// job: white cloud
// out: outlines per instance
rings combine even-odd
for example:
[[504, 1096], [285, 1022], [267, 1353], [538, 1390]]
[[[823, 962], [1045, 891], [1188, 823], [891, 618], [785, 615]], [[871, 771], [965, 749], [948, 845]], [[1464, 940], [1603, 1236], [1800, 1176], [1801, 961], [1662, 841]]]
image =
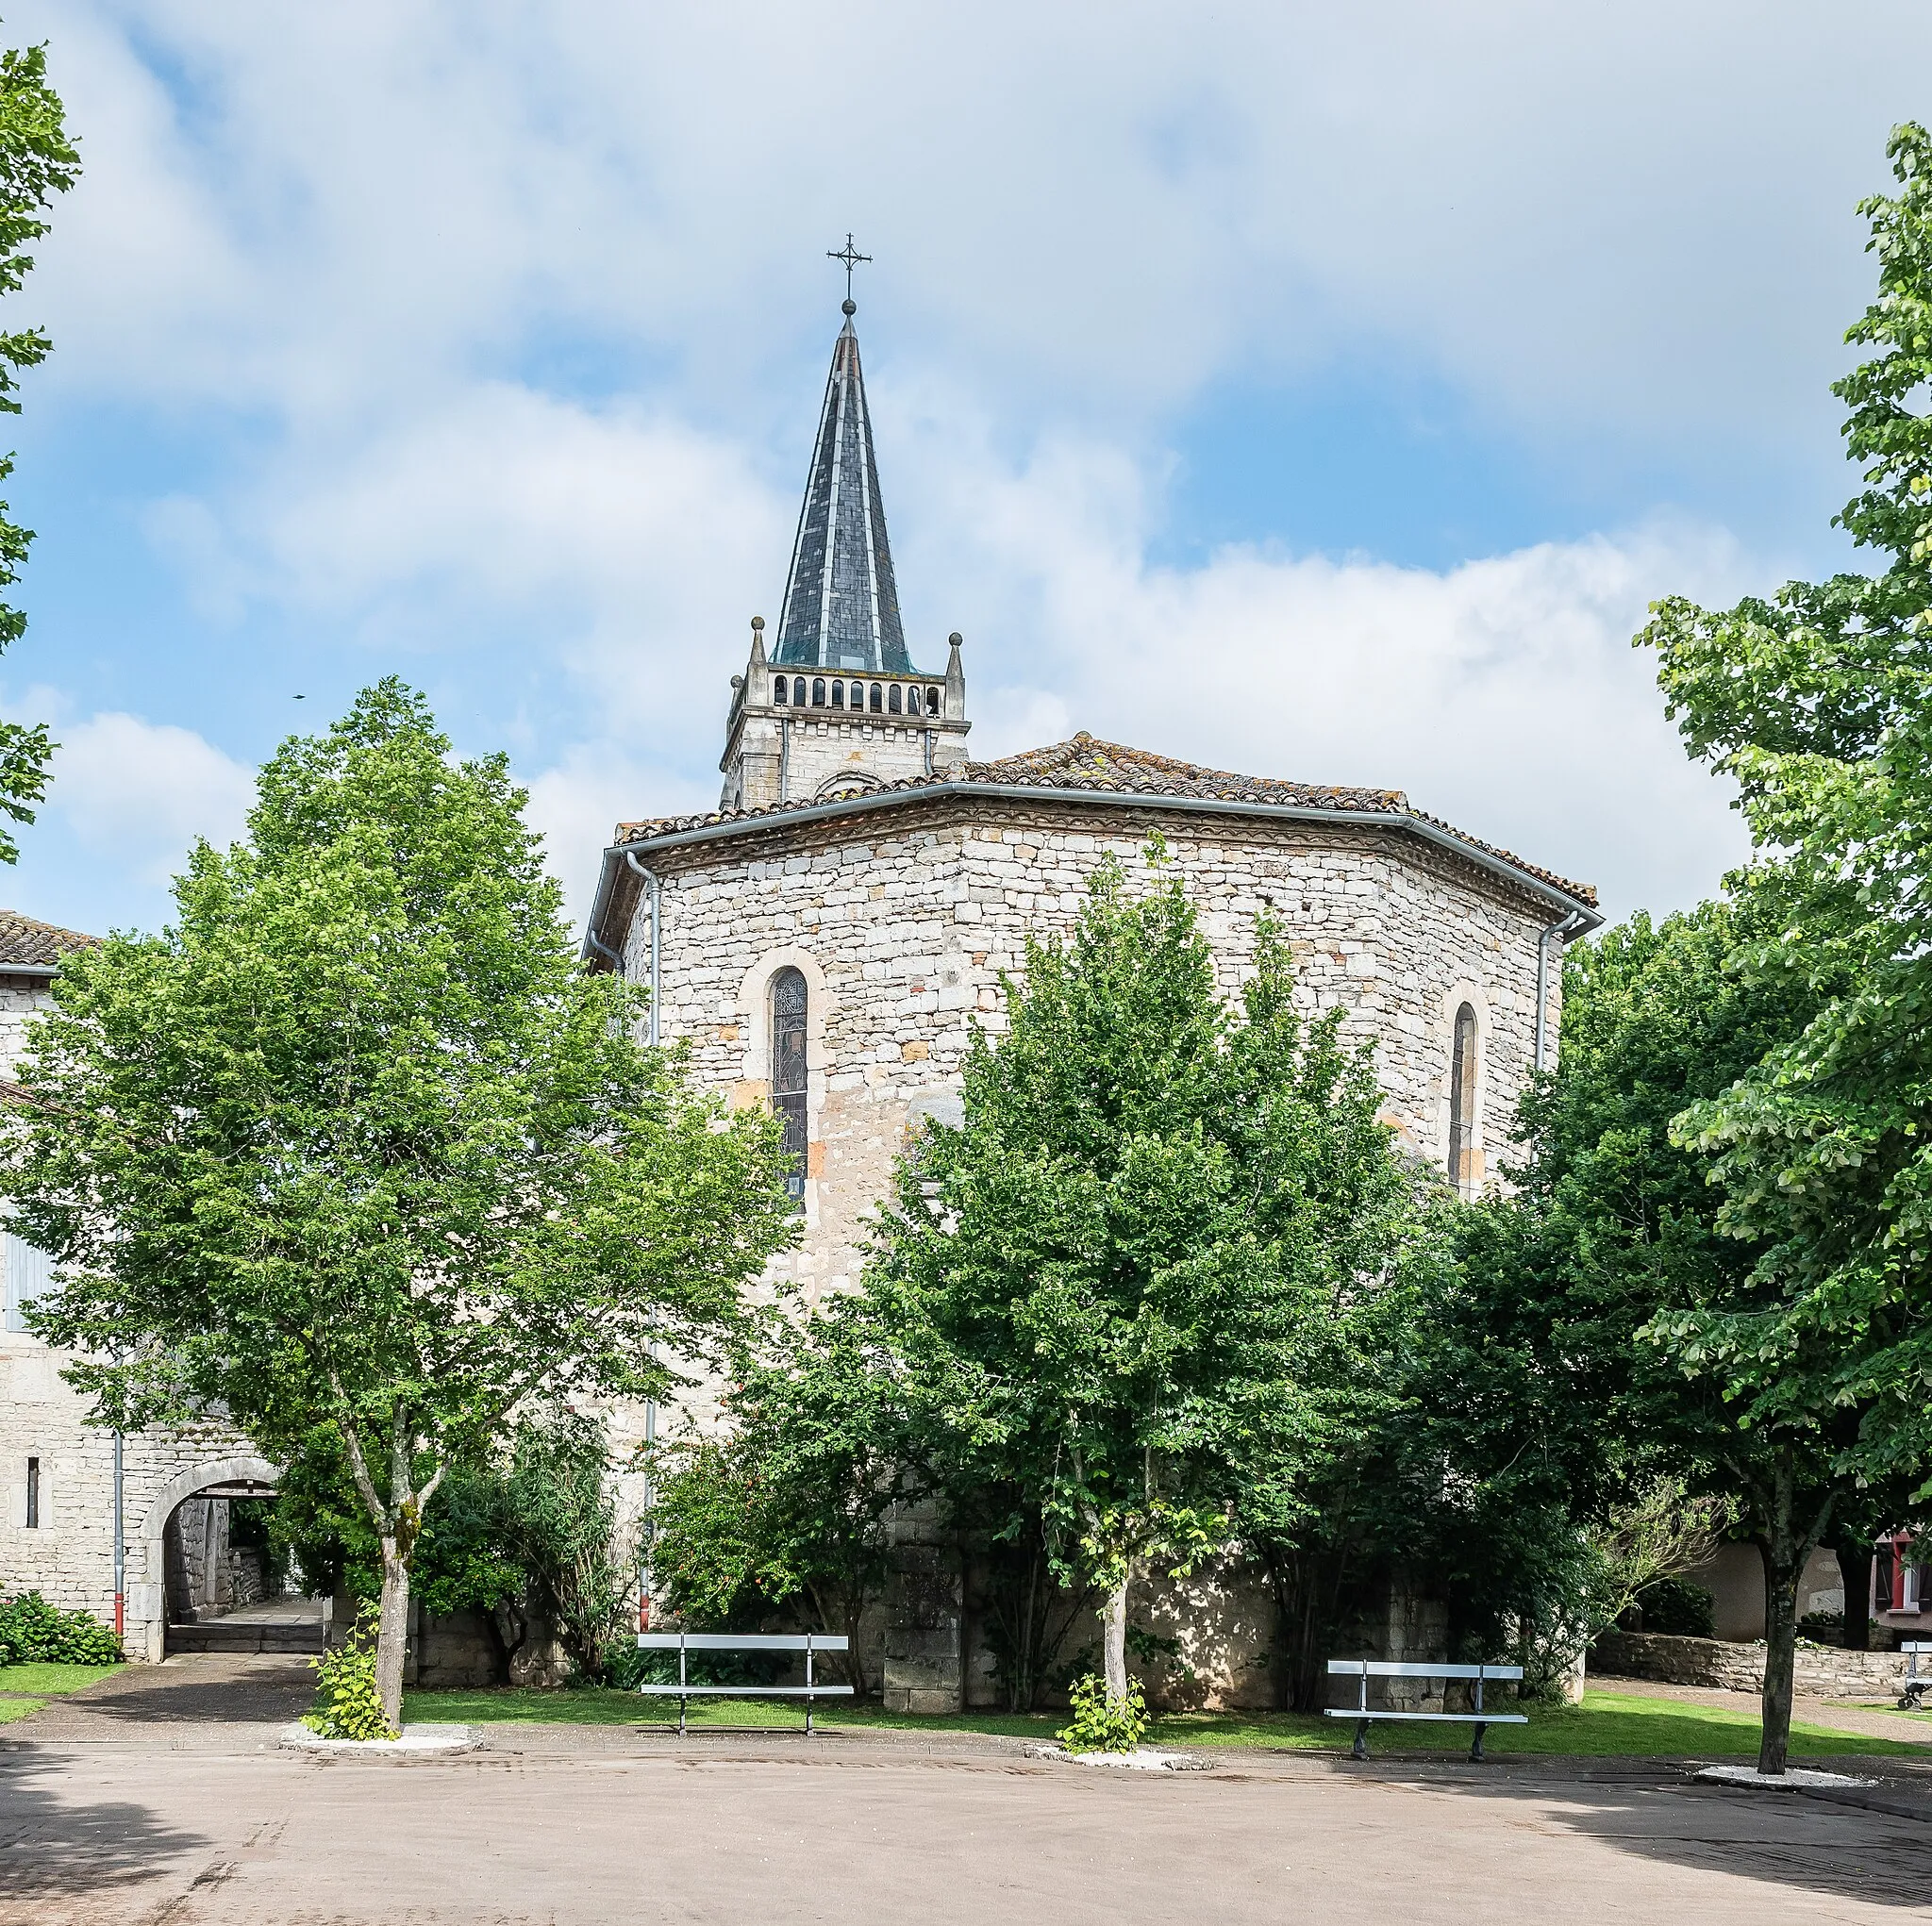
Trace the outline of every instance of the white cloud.
[[1885, 61], [1843, 58], [1844, 23], [1829, 10], [1639, 0], [1610, 10], [1378, 0], [1355, 8], [1241, 0], [1206, 11], [1139, 0], [996, 1], [951, 11], [851, 0], [838, 23], [767, 0], [682, 9], [594, 0], [560, 9], [496, 0], [351, 0], [302, 11], [227, 0], [19, 0], [11, 29], [52, 39], [54, 69], [89, 142], [90, 172], [44, 255], [65, 381], [277, 408], [316, 423], [375, 419], [531, 340], [603, 344], [647, 383], [669, 369], [724, 407], [768, 399], [745, 378], [831, 291], [819, 251], [850, 225], [875, 254], [878, 302], [1013, 404], [1163, 410], [1233, 371], [1360, 352], [1414, 354], [1537, 429], [1555, 417], [1691, 442], [1716, 422], [1750, 438], [1819, 415], [1837, 335], [1870, 285], [1851, 203], [1882, 180], [1881, 142], [1932, 54], [1932, 20], [1907, 0], [1874, 0], [1858, 30]]
[[81, 847], [97, 855], [112, 855], [118, 868], [152, 886], [182, 870], [187, 852], [197, 836], [224, 845], [240, 835], [254, 796], [254, 773], [191, 730], [120, 713], [104, 713], [59, 728], [48, 809], [67, 823]]

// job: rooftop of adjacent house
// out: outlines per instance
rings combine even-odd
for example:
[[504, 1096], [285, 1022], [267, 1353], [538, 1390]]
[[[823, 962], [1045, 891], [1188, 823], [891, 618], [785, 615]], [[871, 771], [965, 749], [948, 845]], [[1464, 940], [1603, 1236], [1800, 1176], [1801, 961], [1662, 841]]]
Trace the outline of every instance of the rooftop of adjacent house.
[[97, 946], [100, 939], [92, 936], [55, 926], [10, 910], [0, 910], [0, 970], [11, 973], [53, 973], [64, 955], [80, 949]]
[[[1175, 798], [1197, 804], [1275, 806], [1399, 821], [1545, 886], [1584, 905], [1596, 905], [1594, 887], [1574, 882], [1464, 833], [1411, 805], [1401, 790], [1312, 785], [1234, 773], [1099, 739], [1083, 731], [1065, 741], [990, 762], [968, 762], [961, 769], [884, 784], [833, 800], [844, 807], [862, 808], [905, 794], [967, 787], [1083, 792], [1114, 797]], [[714, 833], [827, 807], [826, 797], [806, 797], [761, 807], [619, 823], [614, 839], [617, 846], [707, 831]]]

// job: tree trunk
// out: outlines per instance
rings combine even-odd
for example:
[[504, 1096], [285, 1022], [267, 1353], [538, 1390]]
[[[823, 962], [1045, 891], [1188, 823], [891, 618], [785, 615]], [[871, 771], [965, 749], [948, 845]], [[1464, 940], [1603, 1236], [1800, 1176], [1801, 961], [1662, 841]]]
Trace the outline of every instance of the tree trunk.
[[1103, 1614], [1103, 1644], [1106, 1693], [1108, 1703], [1118, 1703], [1125, 1699], [1127, 1690], [1125, 1638], [1127, 1620], [1128, 1574], [1124, 1569], [1119, 1583], [1108, 1596]]
[[410, 1590], [410, 1571], [394, 1536], [382, 1538], [383, 1571], [376, 1662], [376, 1685], [386, 1718], [392, 1730], [401, 1731], [403, 1678]]
[[1844, 1593], [1842, 1644], [1845, 1650], [1869, 1651], [1871, 1643], [1871, 1612], [1872, 1578], [1874, 1554], [1873, 1544], [1842, 1540], [1834, 1548]]
[[1764, 1498], [1763, 1529], [1757, 1538], [1763, 1567], [1765, 1590], [1765, 1661], [1759, 1772], [1769, 1776], [1782, 1776], [1786, 1770], [1792, 1706], [1795, 1649], [1796, 1594], [1805, 1565], [1825, 1527], [1830, 1509], [1829, 1499], [1807, 1532], [1796, 1521], [1795, 1472], [1790, 1450], [1782, 1453]]

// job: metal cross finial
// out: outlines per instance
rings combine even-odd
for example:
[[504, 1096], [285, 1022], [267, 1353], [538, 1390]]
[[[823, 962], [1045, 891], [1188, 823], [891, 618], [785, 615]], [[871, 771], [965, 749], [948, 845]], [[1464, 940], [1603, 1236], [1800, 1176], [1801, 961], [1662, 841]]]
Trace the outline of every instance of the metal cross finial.
[[852, 235], [849, 231], [843, 250], [827, 251], [827, 257], [841, 261], [845, 268], [847, 282], [844, 310], [848, 315], [857, 310], [852, 299], [852, 281], [853, 270], [857, 264], [870, 262], [872, 257], [856, 251]]

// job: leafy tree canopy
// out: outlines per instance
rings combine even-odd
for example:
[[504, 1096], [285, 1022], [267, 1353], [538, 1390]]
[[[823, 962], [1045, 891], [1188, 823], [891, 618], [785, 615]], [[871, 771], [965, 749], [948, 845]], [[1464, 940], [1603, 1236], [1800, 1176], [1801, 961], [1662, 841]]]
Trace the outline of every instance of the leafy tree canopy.
[[1307, 1028], [1294, 1010], [1290, 953], [1272, 925], [1258, 931], [1256, 970], [1236, 1009], [1224, 1000], [1191, 904], [1155, 843], [1151, 888], [1133, 895], [1118, 864], [1102, 866], [1069, 938], [1027, 945], [1024, 983], [1006, 982], [1007, 1032], [976, 1036], [965, 1067], [962, 1128], [933, 1127], [903, 1167], [865, 1292], [943, 1483], [1006, 1491], [1040, 1509], [1061, 1578], [1104, 1595], [1108, 1696], [1124, 1697], [1126, 1590], [1136, 1567], [1156, 1560], [1180, 1569], [1229, 1537], [1237, 1466], [1268, 1484], [1254, 1504], [1284, 1519], [1300, 1512], [1295, 1464], [1326, 1449], [1335, 1326], [1377, 1291], [1403, 1242], [1411, 1195], [1391, 1150], [1367, 1054], [1341, 1042], [1340, 1012]]
[[[18, 293], [36, 262], [25, 249], [50, 231], [45, 216], [54, 196], [70, 189], [80, 174], [80, 158], [65, 128], [63, 105], [47, 83], [44, 47], [0, 51], [0, 295]], [[34, 821], [33, 805], [44, 795], [52, 744], [45, 725], [0, 721], [0, 816], [19, 824]], [[0, 331], [0, 412], [19, 414], [20, 374], [45, 359], [53, 345], [45, 331], [31, 326]], [[0, 501], [0, 591], [17, 584], [34, 534], [9, 520], [7, 504]], [[0, 650], [20, 639], [27, 624], [24, 612], [0, 602]], [[0, 861], [16, 861], [19, 848], [11, 832], [0, 826]], [[13, 473], [14, 457], [0, 457], [0, 483]]]
[[597, 1392], [660, 1395], [673, 1374], [658, 1356], [705, 1357], [739, 1321], [741, 1287], [793, 1234], [771, 1120], [746, 1111], [727, 1118], [688, 1090], [677, 1056], [640, 1045], [638, 994], [617, 978], [582, 973], [503, 757], [456, 763], [421, 698], [392, 680], [370, 689], [325, 737], [291, 739], [262, 772], [247, 839], [224, 853], [201, 843], [175, 889], [178, 922], [157, 937], [118, 936], [70, 959], [22, 1067], [1, 1181], [24, 1233], [59, 1259], [61, 1287], [36, 1307], [40, 1333], [82, 1353], [69, 1377], [122, 1427], [220, 1404], [268, 1449], [294, 1449], [323, 1422], [334, 1427], [384, 1549], [383, 1687], [394, 1718], [409, 1561], [426, 1502], [452, 1463], [479, 1457], [524, 1402]]

